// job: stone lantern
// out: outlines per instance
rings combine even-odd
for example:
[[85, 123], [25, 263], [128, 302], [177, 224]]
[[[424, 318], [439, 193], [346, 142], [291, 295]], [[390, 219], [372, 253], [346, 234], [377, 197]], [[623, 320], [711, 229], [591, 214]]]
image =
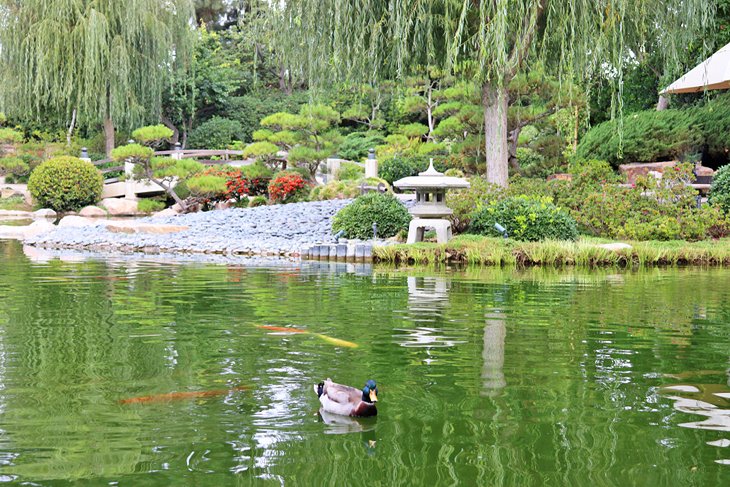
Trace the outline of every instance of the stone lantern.
[[446, 191], [451, 188], [466, 188], [470, 186], [469, 182], [461, 178], [445, 176], [433, 168], [433, 159], [431, 159], [429, 167], [425, 172], [421, 172], [418, 176], [407, 177], [394, 182], [394, 186], [403, 190], [416, 190], [416, 204], [409, 210], [414, 219], [410, 222], [407, 243], [411, 244], [423, 240], [425, 228], [433, 228], [436, 232], [438, 243], [446, 243], [452, 236], [451, 222], [449, 218], [453, 211], [446, 206], [445, 201]]

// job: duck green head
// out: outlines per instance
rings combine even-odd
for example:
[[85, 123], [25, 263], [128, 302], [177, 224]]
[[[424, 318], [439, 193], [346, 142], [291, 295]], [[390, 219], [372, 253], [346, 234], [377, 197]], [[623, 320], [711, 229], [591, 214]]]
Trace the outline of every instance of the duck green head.
[[377, 402], [377, 391], [378, 393], [376, 382], [373, 380], [368, 380], [365, 386], [362, 391], [363, 393], [362, 397], [362, 401], [370, 403], [374, 403]]

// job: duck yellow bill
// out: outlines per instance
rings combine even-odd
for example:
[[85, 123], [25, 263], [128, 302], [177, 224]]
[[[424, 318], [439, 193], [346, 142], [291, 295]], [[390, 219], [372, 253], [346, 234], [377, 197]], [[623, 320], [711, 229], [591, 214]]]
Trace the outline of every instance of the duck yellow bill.
[[375, 390], [371, 390], [369, 394], [369, 396], [372, 403], [377, 402], [378, 399], [377, 398], [376, 392]]
[[358, 344], [344, 340], [327, 336], [328, 335], [314, 334], [319, 338], [331, 344], [338, 346], [353, 348], [357, 348]]

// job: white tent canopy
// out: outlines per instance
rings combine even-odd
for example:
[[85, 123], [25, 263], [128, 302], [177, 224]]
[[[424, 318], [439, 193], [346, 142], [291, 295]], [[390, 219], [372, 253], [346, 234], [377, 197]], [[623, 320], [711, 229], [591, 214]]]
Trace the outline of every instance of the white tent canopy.
[[666, 94], [689, 93], [718, 89], [730, 89], [730, 44], [727, 44], [706, 60], [675, 81], [661, 92], [662, 95]]

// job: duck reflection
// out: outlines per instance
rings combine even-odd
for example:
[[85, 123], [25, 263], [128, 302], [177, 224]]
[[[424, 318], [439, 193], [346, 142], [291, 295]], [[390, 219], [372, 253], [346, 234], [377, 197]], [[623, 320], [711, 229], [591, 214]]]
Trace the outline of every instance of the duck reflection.
[[318, 412], [319, 419], [329, 427], [324, 430], [325, 434], [345, 434], [371, 431], [375, 429], [377, 417], [362, 418], [346, 416], [329, 413], [321, 407]]

